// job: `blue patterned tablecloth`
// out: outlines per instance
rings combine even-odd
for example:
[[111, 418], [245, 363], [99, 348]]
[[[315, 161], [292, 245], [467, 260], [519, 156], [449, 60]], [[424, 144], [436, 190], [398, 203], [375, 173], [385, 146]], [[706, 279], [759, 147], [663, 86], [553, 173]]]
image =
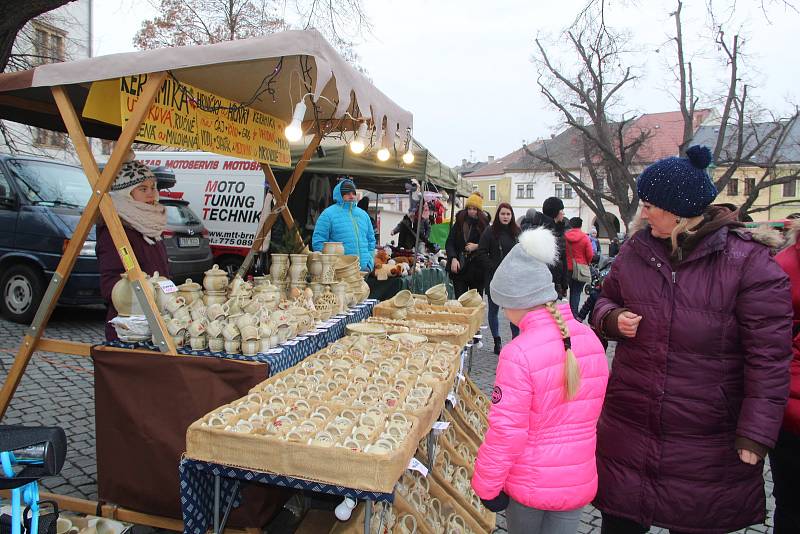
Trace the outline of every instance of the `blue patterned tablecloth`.
[[352, 498], [356, 500], [365, 500], [393, 502], [394, 494], [360, 490], [278, 475], [270, 473], [254, 471], [185, 458], [180, 461], [179, 470], [182, 515], [184, 524], [184, 534], [203, 534], [213, 526], [214, 506], [214, 477], [220, 475], [220, 518], [223, 514], [225, 506], [232, 498], [235, 506], [240, 506], [241, 496], [236, 481], [253, 482], [302, 490], [306, 490]]
[[[310, 355], [322, 349], [331, 343], [344, 336], [346, 324], [363, 321], [370, 317], [377, 300], [368, 299], [363, 302], [351, 308], [343, 314], [332, 324], [290, 340], [283, 344], [265, 353], [260, 353], [250, 356], [205, 350], [195, 350], [185, 347], [177, 349], [180, 354], [259, 362], [269, 364], [269, 377], [295, 365]], [[122, 348], [135, 349], [158, 350], [151, 342], [137, 343], [128, 343], [117, 340], [110, 342], [105, 342], [104, 345]]]

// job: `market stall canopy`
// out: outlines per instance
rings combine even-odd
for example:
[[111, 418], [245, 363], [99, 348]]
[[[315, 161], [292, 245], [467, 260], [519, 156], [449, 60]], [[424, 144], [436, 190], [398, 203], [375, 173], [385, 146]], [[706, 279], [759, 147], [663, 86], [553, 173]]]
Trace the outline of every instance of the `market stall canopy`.
[[[353, 130], [361, 120], [367, 119], [373, 124], [384, 124], [388, 133], [397, 135], [402, 142], [412, 126], [412, 115], [396, 104], [342, 58], [316, 30], [282, 32], [262, 37], [197, 46], [177, 47], [108, 55], [68, 62], [41, 65], [29, 70], [0, 74], [0, 118], [52, 130], [66, 131], [49, 88], [64, 85], [77, 110], [82, 110], [93, 82], [168, 71], [174, 87], [179, 82], [247, 106], [286, 122], [291, 121], [296, 104], [302, 99], [309, 105], [304, 116], [304, 129], [310, 128], [312, 119], [343, 121], [338, 129]], [[119, 137], [121, 127], [83, 116], [81, 121], [86, 134], [91, 137], [115, 140]], [[309, 102], [306, 95], [317, 104], [316, 110]]]
[[[436, 188], [451, 191], [458, 188], [459, 182], [457, 173], [438, 159], [426, 148], [415, 140], [413, 145], [414, 161], [410, 164], [403, 163], [402, 154], [405, 147], [398, 147], [398, 151], [392, 151], [389, 159], [383, 162], [376, 159], [374, 151], [368, 150], [360, 154], [355, 154], [349, 149], [346, 141], [340, 138], [326, 138], [320, 144], [321, 148], [311, 159], [304, 172], [309, 173], [347, 175], [357, 177], [358, 187], [379, 193], [404, 193], [404, 184], [412, 178], [421, 183], [426, 181]], [[297, 164], [303, 152], [305, 144], [291, 145], [292, 162], [293, 166]]]

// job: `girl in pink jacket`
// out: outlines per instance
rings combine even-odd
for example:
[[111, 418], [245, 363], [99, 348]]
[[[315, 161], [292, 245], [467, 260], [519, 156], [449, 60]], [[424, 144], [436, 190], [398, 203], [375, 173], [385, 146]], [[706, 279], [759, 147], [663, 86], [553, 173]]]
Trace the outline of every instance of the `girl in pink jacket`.
[[507, 508], [508, 533], [574, 534], [577, 530], [582, 508], [592, 500], [597, 490], [597, 474], [595, 460], [596, 424], [600, 414], [608, 377], [608, 365], [602, 344], [589, 328], [574, 319], [567, 304], [556, 305], [557, 296], [548, 266], [557, 259], [556, 237], [544, 227], [522, 233], [518, 243], [500, 264], [490, 285], [491, 297], [505, 312], [509, 320], [520, 327], [521, 334], [502, 349], [499, 359], [489, 418], [489, 428], [478, 453], [472, 480], [472, 488], [489, 509], [496, 512]]

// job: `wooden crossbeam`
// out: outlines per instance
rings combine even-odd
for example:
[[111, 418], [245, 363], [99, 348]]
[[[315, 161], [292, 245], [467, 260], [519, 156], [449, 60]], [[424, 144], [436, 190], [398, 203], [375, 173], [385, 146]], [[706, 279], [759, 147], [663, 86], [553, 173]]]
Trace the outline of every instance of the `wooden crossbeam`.
[[[260, 250], [264, 240], [276, 221], [279, 213], [283, 214], [284, 219], [287, 224], [287, 229], [294, 227], [294, 220], [288, 209], [287, 202], [309, 162], [311, 157], [321, 142], [323, 134], [318, 132], [312, 139], [299, 160], [285, 188], [281, 190], [269, 166], [261, 166], [276, 199], [276, 207], [263, 222], [256, 232], [250, 251], [240, 267], [237, 274], [243, 278], [252, 264], [256, 251]], [[299, 229], [296, 230], [300, 238]]]
[[[136, 104], [130, 119], [123, 127], [117, 144], [101, 175], [93, 157], [78, 118], [65, 90], [59, 86], [52, 89], [56, 103], [74, 144], [93, 191], [42, 299], [34, 319], [19, 348], [0, 394], [0, 419], [4, 415], [51, 316], [99, 210], [114, 237], [115, 247], [126, 246], [133, 260], [132, 280], [142, 281], [143, 275], [139, 269], [112, 202], [107, 193], [167, 74], [162, 72], [150, 76]], [[166, 336], [167, 348], [173, 355], [177, 353], [170, 337]], [[156, 304], [151, 291], [144, 290], [149, 302]], [[156, 313], [161, 327], [160, 314]]]

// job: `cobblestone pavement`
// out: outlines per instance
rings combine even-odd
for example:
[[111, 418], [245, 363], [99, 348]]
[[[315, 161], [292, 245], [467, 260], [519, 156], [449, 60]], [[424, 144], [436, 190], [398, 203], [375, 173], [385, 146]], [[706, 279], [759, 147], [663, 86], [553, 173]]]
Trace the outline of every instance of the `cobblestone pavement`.
[[[484, 338], [484, 347], [473, 352], [473, 361], [470, 376], [485, 393], [490, 394], [494, 381], [498, 358], [493, 352], [493, 343], [490, 331], [486, 328], [482, 331]], [[751, 534], [772, 532], [772, 517], [774, 510], [774, 501], [772, 495], [772, 477], [767, 465], [765, 471], [768, 517], [765, 525], [756, 525], [746, 529], [738, 531], [734, 534]], [[591, 506], [587, 506], [583, 512], [580, 526], [578, 532], [582, 534], [600, 532], [600, 512]], [[501, 336], [504, 341], [511, 340], [509, 323], [501, 321]], [[506, 533], [505, 519], [502, 514], [498, 514], [497, 528], [494, 533]], [[650, 534], [668, 534], [668, 530], [659, 528], [652, 528]], [[613, 358], [613, 342], [609, 349], [609, 364]]]
[[[96, 476], [93, 366], [89, 358], [50, 353], [36, 352], [31, 360], [3, 420], [2, 424], [51, 425], [64, 427], [68, 440], [68, 451], [66, 461], [60, 475], [43, 479], [41, 485], [46, 491], [93, 500], [97, 500]], [[105, 311], [98, 308], [57, 308], [45, 333], [46, 337], [85, 342], [96, 342], [104, 338], [103, 322]], [[4, 381], [10, 369], [20, 342], [27, 327], [0, 319], [0, 375]]]
[[[87, 358], [40, 352], [34, 355], [6, 414], [2, 424], [51, 425], [63, 426], [67, 434], [69, 446], [66, 462], [60, 476], [43, 479], [42, 486], [48, 491], [93, 500], [97, 499], [94, 431], [93, 366]], [[57, 308], [46, 331], [46, 337], [94, 343], [103, 338], [104, 310], [85, 308]], [[493, 386], [497, 357], [492, 351], [493, 347], [488, 329], [483, 331], [487, 341], [483, 348], [475, 350], [471, 374], [476, 383], [488, 394]], [[0, 377], [5, 380], [26, 327], [0, 319]], [[599, 533], [600, 515], [593, 507], [587, 507], [583, 514], [579, 533]], [[766, 470], [769, 516], [766, 525], [758, 525], [739, 532], [744, 533], [764, 533], [771, 530], [773, 508], [771, 474]], [[504, 516], [499, 515], [497, 532], [506, 533]], [[504, 340], [510, 339], [508, 324], [502, 323], [501, 332]], [[667, 533], [662, 529], [652, 529], [652, 533]]]

